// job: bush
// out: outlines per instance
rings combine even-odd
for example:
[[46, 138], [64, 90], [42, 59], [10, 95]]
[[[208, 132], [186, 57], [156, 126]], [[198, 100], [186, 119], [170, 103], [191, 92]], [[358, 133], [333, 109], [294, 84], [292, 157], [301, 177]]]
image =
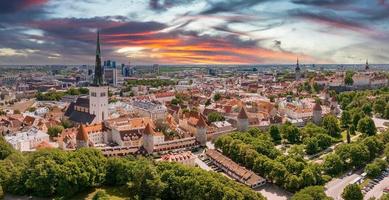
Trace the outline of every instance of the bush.
[[109, 197], [105, 191], [101, 190], [100, 190], [93, 196], [92, 200], [109, 200]]

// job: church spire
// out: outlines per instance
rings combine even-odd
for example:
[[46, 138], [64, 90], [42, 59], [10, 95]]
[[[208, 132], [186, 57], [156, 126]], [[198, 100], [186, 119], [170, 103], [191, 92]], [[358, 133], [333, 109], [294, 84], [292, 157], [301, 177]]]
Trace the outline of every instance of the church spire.
[[370, 67], [369, 66], [368, 59], [366, 59], [366, 61], [365, 70], [369, 70]]
[[96, 53], [95, 70], [94, 78], [93, 83], [94, 85], [99, 86], [103, 85], [103, 72], [101, 64], [101, 56], [100, 43], [99, 30], [97, 33], [97, 38]]
[[298, 56], [297, 59], [296, 66], [295, 70], [298, 71], [300, 70], [299, 60]]

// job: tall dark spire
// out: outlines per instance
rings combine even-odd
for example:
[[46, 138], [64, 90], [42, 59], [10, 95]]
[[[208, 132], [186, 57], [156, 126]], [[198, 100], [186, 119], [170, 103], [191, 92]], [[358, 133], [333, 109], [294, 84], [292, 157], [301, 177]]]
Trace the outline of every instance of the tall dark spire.
[[365, 70], [369, 70], [370, 69], [368, 61], [368, 58], [366, 61]]
[[299, 58], [297, 56], [297, 61], [295, 70], [298, 71], [300, 71]]
[[103, 85], [103, 70], [101, 64], [101, 54], [100, 45], [99, 30], [97, 33], [97, 40], [96, 53], [95, 70], [94, 78], [93, 83], [94, 85], [99, 86]]

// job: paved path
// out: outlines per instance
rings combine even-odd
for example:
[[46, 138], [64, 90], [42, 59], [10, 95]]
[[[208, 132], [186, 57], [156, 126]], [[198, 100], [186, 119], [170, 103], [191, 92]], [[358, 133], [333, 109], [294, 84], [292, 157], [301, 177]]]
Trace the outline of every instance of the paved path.
[[385, 177], [385, 178], [372, 188], [369, 192], [365, 194], [364, 199], [366, 199], [366, 200], [372, 197], [379, 198], [383, 195], [383, 190], [388, 187], [389, 187], [389, 177]]
[[267, 183], [267, 184], [255, 190], [256, 191], [260, 193], [269, 200], [288, 200], [291, 198], [292, 194], [277, 186], [273, 184], [269, 183]]
[[331, 197], [335, 200], [340, 200], [342, 199], [341, 196], [342, 193], [344, 188], [352, 181], [358, 177], [360, 177], [359, 173], [355, 173], [353, 174], [348, 176], [348, 175], [341, 178], [336, 178], [332, 180], [325, 185], [326, 190], [325, 191], [326, 194]]
[[379, 128], [387, 129], [388, 127], [384, 125], [385, 122], [389, 123], [389, 120], [378, 118], [372, 117], [374, 118], [372, 118], [374, 122], [376, 127]]

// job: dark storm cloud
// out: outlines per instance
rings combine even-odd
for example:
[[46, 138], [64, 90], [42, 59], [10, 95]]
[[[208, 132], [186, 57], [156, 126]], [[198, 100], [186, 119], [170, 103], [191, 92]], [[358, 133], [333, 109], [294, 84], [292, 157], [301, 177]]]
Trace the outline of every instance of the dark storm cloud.
[[103, 34], [109, 34], [126, 33], [130, 34], [135, 33], [146, 33], [150, 32], [159, 31], [167, 27], [166, 25], [161, 23], [155, 22], [139, 22], [133, 21], [131, 22], [127, 22], [122, 24], [118, 26], [107, 28], [102, 31]]
[[46, 3], [48, 0], [1, 0], [0, 3], [0, 14], [4, 14], [17, 12], [24, 9], [31, 7], [38, 6], [38, 5]]
[[229, 12], [240, 11], [240, 10], [249, 8], [256, 5], [270, 0], [230, 0], [226, 1], [224, 0], [220, 0], [216, 2], [209, 2], [209, 8], [201, 12], [200, 14], [205, 15], [210, 14], [214, 14], [224, 12]]

